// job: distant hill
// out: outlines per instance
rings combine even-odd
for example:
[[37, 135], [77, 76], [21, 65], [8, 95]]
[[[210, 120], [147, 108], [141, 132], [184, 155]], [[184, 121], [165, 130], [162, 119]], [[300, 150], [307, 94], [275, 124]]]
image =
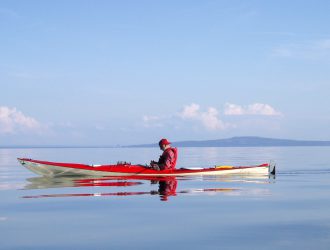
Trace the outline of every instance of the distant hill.
[[[243, 137], [235, 137], [224, 139], [209, 140], [193, 141], [194, 140], [188, 141], [181, 141], [173, 142], [172, 145], [178, 147], [268, 147], [291, 146], [330, 146], [330, 141], [303, 140], [278, 139], [273, 138], [269, 138], [250, 136]], [[125, 147], [158, 147], [157, 143], [153, 144], [130, 145]]]
[[[178, 147], [270, 147], [293, 146], [330, 146], [330, 141], [304, 140], [277, 139], [273, 138], [268, 138], [252, 136], [245, 136], [243, 137], [235, 137], [223, 139], [209, 140], [203, 140], [197, 141], [193, 140], [185, 141], [177, 141], [172, 143], [173, 146]], [[123, 146], [119, 145], [6, 145], [0, 146], [0, 148], [121, 148], [119, 147], [128, 148], [157, 147], [158, 147], [158, 143], [154, 143], [152, 144], [126, 145]]]

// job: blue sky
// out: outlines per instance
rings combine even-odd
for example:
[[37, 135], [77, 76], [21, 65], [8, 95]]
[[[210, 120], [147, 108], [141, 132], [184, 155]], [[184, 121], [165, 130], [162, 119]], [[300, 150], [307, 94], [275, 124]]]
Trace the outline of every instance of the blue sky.
[[164, 136], [173, 141], [213, 139], [250, 135], [280, 138], [330, 140], [330, 1], [132, 1], [3, 1], [0, 5], [0, 145], [107, 145], [145, 143], [156, 142]]

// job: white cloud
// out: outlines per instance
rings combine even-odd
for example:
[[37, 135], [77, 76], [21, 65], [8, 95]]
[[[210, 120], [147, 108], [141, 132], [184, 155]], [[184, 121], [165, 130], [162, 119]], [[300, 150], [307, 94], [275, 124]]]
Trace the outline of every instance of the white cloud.
[[278, 57], [289, 58], [293, 58], [316, 59], [324, 58], [328, 59], [329, 58], [330, 48], [330, 39], [328, 38], [326, 39], [315, 40], [307, 41], [302, 41], [298, 43], [283, 44], [273, 49], [272, 54], [272, 56]]
[[[159, 116], [145, 115], [143, 117], [143, 126], [147, 128], [156, 127], [158, 128], [163, 127], [174, 127], [183, 129], [192, 126], [191, 122], [200, 126], [210, 131], [218, 131], [237, 128], [240, 126], [240, 121], [235, 120], [235, 124], [231, 121], [226, 122], [220, 118], [220, 113], [217, 109], [213, 107], [209, 107], [203, 110], [200, 105], [195, 103], [192, 103], [184, 106], [180, 112], [172, 115], [163, 115]], [[226, 103], [225, 106], [224, 114], [227, 115], [237, 116], [244, 115], [273, 116], [279, 116], [282, 114], [276, 110], [268, 104], [256, 103], [245, 106], [230, 103]], [[259, 120], [264, 118], [258, 117]]]
[[191, 105], [184, 106], [184, 108], [182, 112], [181, 111], [180, 116], [184, 119], [194, 118], [198, 117], [199, 113], [200, 106], [197, 104], [192, 103]]
[[245, 111], [244, 110], [242, 106], [234, 104], [228, 103], [225, 104], [225, 109], [224, 114], [227, 115], [240, 115], [244, 114]]
[[229, 126], [219, 119], [219, 113], [217, 109], [212, 107], [208, 107], [207, 111], [202, 111], [200, 110], [200, 106], [198, 104], [192, 103], [192, 104], [184, 106], [183, 110], [179, 115], [182, 119], [187, 120], [193, 120], [201, 122], [204, 127], [210, 130], [223, 130]]
[[162, 127], [164, 126], [163, 122], [167, 119], [165, 117], [153, 116], [144, 115], [143, 118], [144, 126], [149, 128], [150, 127]]
[[315, 44], [318, 49], [325, 50], [330, 50], [330, 39], [322, 39], [324, 40], [317, 41]]
[[100, 124], [95, 124], [94, 126], [96, 130], [101, 131], [102, 131], [106, 130], [106, 127], [104, 125]]
[[20, 111], [15, 108], [12, 108], [4, 106], [0, 106], [0, 134], [7, 134], [14, 133], [18, 131], [23, 131], [27, 130], [32, 131], [39, 131], [41, 128], [41, 124], [35, 119], [31, 117], [25, 115]]
[[293, 51], [292, 49], [284, 47], [278, 47], [280, 48], [275, 48], [272, 53], [273, 56], [278, 57], [284, 57], [282, 58], [286, 57], [289, 58], [287, 57], [292, 57], [294, 52]]
[[273, 116], [277, 116], [282, 114], [278, 111], [274, 109], [274, 108], [267, 104], [259, 103], [250, 104], [250, 105], [244, 107], [236, 104], [226, 103], [225, 105], [225, 109], [224, 114], [227, 115], [256, 115]]
[[150, 116], [146, 115], [144, 116], [143, 117], [143, 121], [146, 122], [156, 121], [160, 119], [160, 117], [156, 116]]

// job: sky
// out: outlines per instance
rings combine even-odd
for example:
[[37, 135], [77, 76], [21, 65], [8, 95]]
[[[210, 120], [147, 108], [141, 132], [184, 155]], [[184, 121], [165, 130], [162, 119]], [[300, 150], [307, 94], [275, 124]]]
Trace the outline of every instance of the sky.
[[276, 138], [319, 140], [330, 140], [330, 1], [284, 0], [269, 1], [257, 0], [224, 0], [212, 1], [206, 0], [146, 1], [142, 0], [104, 1], [65, 0], [51, 1], [0, 0], [0, 145], [125, 145], [157, 142], [162, 138], [167, 138], [171, 141], [220, 139], [236, 136], [258, 136]]

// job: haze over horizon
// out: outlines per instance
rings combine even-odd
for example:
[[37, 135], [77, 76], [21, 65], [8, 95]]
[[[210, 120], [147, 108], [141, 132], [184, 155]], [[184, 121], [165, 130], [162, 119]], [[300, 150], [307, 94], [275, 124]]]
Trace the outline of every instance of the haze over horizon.
[[237, 136], [254, 136], [303, 140], [330, 140], [330, 72], [330, 2], [325, 0], [307, 1], [184, 1], [77, 1], [29, 1], [5, 0], [0, 3], [0, 105], [0, 145], [131, 145], [157, 142], [165, 137], [172, 141], [221, 139]]

